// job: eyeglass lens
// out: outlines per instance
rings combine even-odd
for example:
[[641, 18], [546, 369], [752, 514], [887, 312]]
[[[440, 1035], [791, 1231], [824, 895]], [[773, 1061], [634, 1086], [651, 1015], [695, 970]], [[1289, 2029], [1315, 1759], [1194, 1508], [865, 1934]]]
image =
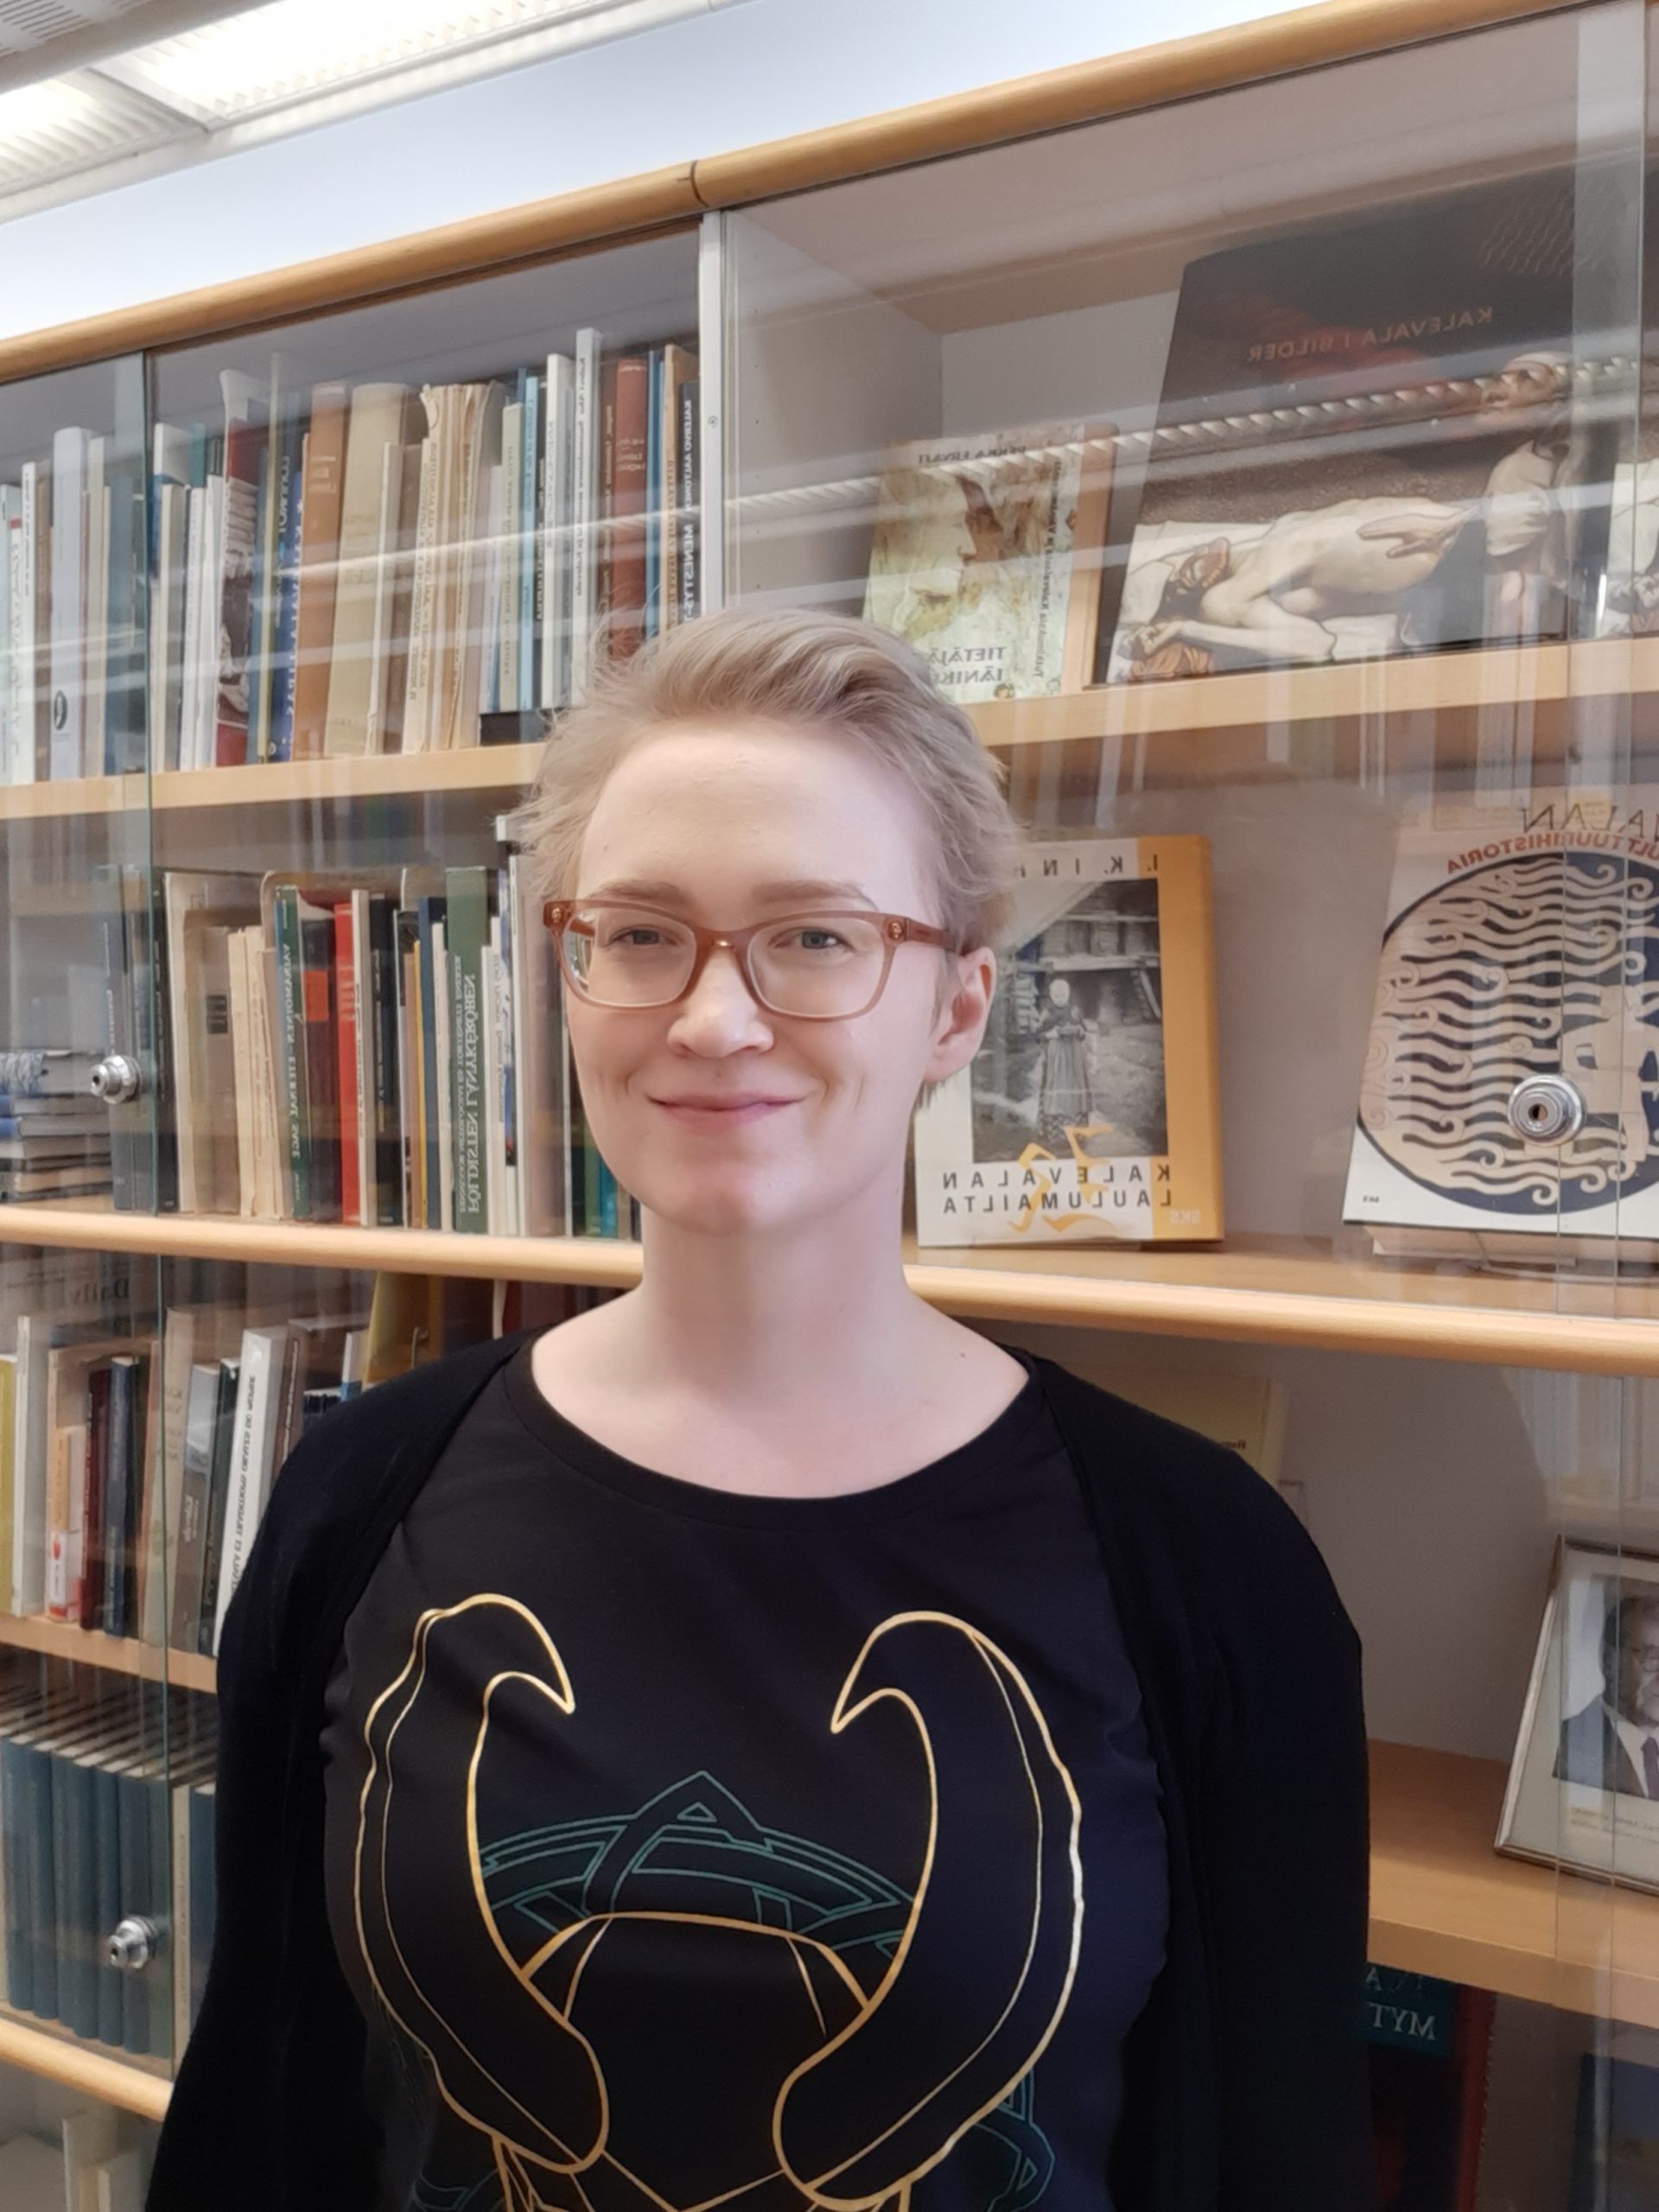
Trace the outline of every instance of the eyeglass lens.
[[[749, 969], [758, 996], [774, 1011], [828, 1019], [859, 1011], [868, 1003], [880, 981], [885, 954], [883, 936], [877, 922], [844, 915], [819, 918], [799, 914], [780, 918], [752, 938], [748, 950]], [[696, 942], [690, 930], [670, 917], [647, 910], [578, 907], [566, 925], [564, 942], [574, 979], [588, 997], [601, 1004], [640, 1007], [671, 1002], [686, 988], [696, 959]]]

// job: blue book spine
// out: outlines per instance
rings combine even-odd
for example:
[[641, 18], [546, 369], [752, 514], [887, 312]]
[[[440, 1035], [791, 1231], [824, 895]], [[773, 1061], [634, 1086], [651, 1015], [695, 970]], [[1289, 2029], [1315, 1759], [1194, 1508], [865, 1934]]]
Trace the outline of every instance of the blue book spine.
[[38, 2018], [58, 2018], [57, 1962], [55, 1950], [56, 1888], [53, 1852], [49, 1763], [45, 1753], [33, 1744], [22, 1746], [24, 1815], [24, 1849], [31, 1913], [25, 1932], [32, 1959], [32, 2011]]
[[[121, 1893], [130, 1910], [143, 1910], [137, 1902], [149, 1892], [148, 1812], [143, 1778], [127, 1771], [116, 1777], [119, 1796], [118, 1845]], [[149, 2052], [149, 2005], [142, 1974], [123, 1970], [121, 2048], [139, 2056]]]
[[269, 758], [275, 762], [291, 760], [298, 606], [300, 533], [302, 521], [303, 486], [302, 460], [304, 424], [295, 416], [283, 423], [277, 448], [277, 517], [276, 607], [273, 626]]
[[9, 1738], [0, 1741], [0, 1832], [3, 1836], [4, 1880], [3, 1905], [8, 2001], [16, 2012], [34, 2011], [32, 1928], [35, 1921], [26, 1826], [27, 1802], [22, 1747]]
[[645, 569], [643, 634], [646, 639], [657, 635], [660, 629], [661, 535], [663, 524], [663, 460], [661, 430], [662, 397], [664, 362], [662, 348], [652, 347], [648, 354], [648, 393], [646, 445]]
[[95, 1956], [97, 1892], [91, 1773], [85, 1754], [59, 1754], [53, 1758], [54, 1838], [58, 1900], [59, 2017], [74, 2033], [92, 2038], [98, 2034], [99, 2014]]
[[518, 698], [514, 702], [520, 711], [529, 711], [537, 705], [536, 676], [540, 662], [536, 622], [536, 569], [541, 556], [541, 533], [537, 493], [542, 474], [539, 463], [543, 379], [532, 372], [523, 378], [524, 404], [520, 505]]
[[170, 1794], [165, 1775], [143, 1777], [149, 1834], [149, 1879], [144, 1910], [155, 1928], [163, 1932], [160, 1946], [142, 1971], [130, 1977], [139, 1984], [148, 2008], [148, 2048], [152, 2055], [171, 2056], [174, 2039], [172, 1976], [175, 1962], [173, 1948], [164, 1932], [170, 1928], [172, 1914], [171, 1878]]
[[[105, 1936], [118, 1924], [123, 1911], [119, 1850], [119, 1800], [117, 1777], [106, 1765], [92, 1770], [92, 1807], [97, 1904], [93, 1926], [95, 1938]], [[101, 1941], [96, 1942], [95, 1955], [98, 2002], [97, 2035], [100, 2041], [114, 2048], [122, 2048], [124, 2038], [124, 1969], [108, 1961]]]
[[188, 1801], [189, 2019], [193, 2026], [200, 2011], [211, 1951], [216, 1901], [214, 1843], [214, 1795], [210, 1786], [192, 1788]]

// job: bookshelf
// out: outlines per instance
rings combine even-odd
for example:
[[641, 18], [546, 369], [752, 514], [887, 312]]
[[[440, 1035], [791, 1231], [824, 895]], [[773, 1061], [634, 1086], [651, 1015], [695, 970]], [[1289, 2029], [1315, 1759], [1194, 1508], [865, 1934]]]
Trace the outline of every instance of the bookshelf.
[[[1213, 845], [1227, 1234], [1216, 1247], [905, 1249], [912, 1287], [945, 1312], [1009, 1330], [1086, 1329], [1181, 1372], [1273, 1373], [1288, 1389], [1290, 1474], [1376, 1658], [1372, 1954], [1381, 1965], [1478, 1984], [1519, 2004], [1659, 2036], [1659, 1897], [1494, 1854], [1492, 1840], [1553, 1539], [1590, 1532], [1659, 1557], [1659, 1491], [1646, 1467], [1659, 1349], [1659, 1281], [1631, 1235], [1575, 1257], [1544, 1241], [1528, 1273], [1376, 1256], [1342, 1205], [1395, 834], [1409, 802], [1514, 780], [1659, 782], [1659, 638], [1581, 637], [1226, 672], [973, 703], [972, 719], [1034, 829], [1136, 836], [1199, 830]], [[1109, 412], [1129, 454], [1151, 435], [1184, 268], [1247, 237], [1516, 175], [1572, 154], [1581, 126], [1578, 72], [1624, 35], [1620, 10], [1444, 0], [1330, 0], [1329, 5], [824, 135], [680, 163], [648, 177], [0, 346], [0, 478], [71, 421], [111, 443], [221, 416], [227, 376], [294, 391], [505, 380], [599, 333], [601, 356], [696, 343], [712, 391], [697, 431], [707, 575], [745, 603], [860, 607], [885, 454], [907, 440]], [[103, 976], [95, 870], [295, 874], [501, 866], [492, 821], [531, 780], [538, 745], [474, 741], [465, 723], [453, 745], [183, 766], [162, 747], [124, 772], [0, 784], [10, 959], [0, 1014], [72, 1016], [65, 978]], [[279, 1294], [296, 1315], [322, 1275], [628, 1288], [640, 1250], [626, 1234], [382, 1226], [70, 1198], [0, 1205], [0, 1272], [72, 1254], [128, 1268], [115, 1310], [134, 1316]], [[39, 1661], [212, 1693], [214, 1661], [23, 1613], [0, 1613], [0, 1643]], [[0, 2009], [0, 2057], [156, 2116], [166, 2099], [162, 2062], [132, 2063]], [[1348, 1421], [1387, 1402], [1403, 1445], [1396, 1466], [1350, 1473]], [[1642, 149], [1614, 147], [1606, 157], [1635, 194]], [[1612, 1502], [1582, 1506], [1588, 1467]], [[1471, 1611], [1494, 1656], [1470, 1655]]]

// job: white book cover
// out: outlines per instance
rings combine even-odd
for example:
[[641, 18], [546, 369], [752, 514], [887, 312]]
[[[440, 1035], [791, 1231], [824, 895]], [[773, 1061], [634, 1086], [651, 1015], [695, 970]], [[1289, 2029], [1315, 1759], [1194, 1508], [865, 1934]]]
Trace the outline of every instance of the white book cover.
[[20, 720], [13, 696], [16, 645], [13, 627], [13, 595], [15, 572], [20, 556], [21, 516], [21, 489], [16, 486], [0, 483], [0, 780], [9, 784], [18, 780], [15, 772], [16, 733]]
[[54, 434], [51, 474], [50, 598], [49, 642], [50, 770], [54, 780], [79, 776], [84, 771], [86, 514], [86, 503], [88, 431], [67, 425]]
[[594, 642], [599, 473], [601, 335], [589, 327], [578, 332], [575, 367], [570, 550], [571, 599], [569, 698], [578, 703], [586, 695], [590, 659]]
[[216, 1653], [226, 1611], [252, 1545], [273, 1474], [271, 1462], [279, 1406], [279, 1384], [288, 1328], [283, 1325], [245, 1330], [233, 1418], [232, 1456], [213, 1642]]
[[91, 2170], [93, 2182], [93, 2212], [143, 2212], [144, 2165], [142, 2152], [130, 2147], [94, 2164]]
[[503, 464], [495, 462], [486, 470], [480, 559], [481, 595], [479, 624], [480, 649], [477, 657], [476, 709], [480, 714], [495, 712], [502, 695], [504, 582], [505, 484]]
[[571, 357], [552, 353], [547, 358], [543, 410], [545, 421], [543, 471], [542, 558], [542, 657], [539, 699], [543, 709], [553, 711], [569, 703], [571, 624], [571, 512], [575, 419], [574, 399], [575, 363]]
[[[1443, 802], [1408, 812], [1401, 826], [1351, 1149], [1344, 1219], [1381, 1230], [1456, 1230], [1515, 1239], [1659, 1240], [1659, 786], [1596, 792], [1541, 789], [1487, 802]], [[1565, 1079], [1582, 1106], [1581, 1125], [1554, 1138], [1522, 1135], [1510, 1117], [1517, 1084]]]
[[518, 676], [521, 645], [519, 612], [520, 581], [524, 547], [523, 511], [523, 447], [525, 410], [522, 402], [507, 403], [502, 410], [499, 551], [494, 630], [485, 632], [496, 637], [498, 646], [498, 681], [494, 705], [500, 709], [515, 709], [518, 702]]
[[49, 473], [33, 461], [23, 463], [20, 475], [22, 500], [22, 546], [17, 615], [22, 633], [17, 677], [22, 698], [22, 724], [18, 739], [19, 781], [37, 782], [47, 766], [48, 665], [41, 642], [49, 618]]
[[99, 434], [88, 438], [86, 454], [86, 626], [83, 665], [85, 696], [83, 754], [86, 772], [98, 774], [104, 772], [105, 753], [111, 514], [106, 472], [108, 440]]
[[152, 760], [158, 767], [177, 768], [184, 608], [184, 569], [188, 493], [184, 486], [164, 481], [156, 492], [156, 559], [149, 605], [148, 715]]
[[98, 2212], [93, 2169], [99, 2162], [112, 2158], [118, 2149], [119, 2121], [116, 2109], [110, 2106], [95, 2106], [62, 2119], [64, 2203], [67, 2212]]

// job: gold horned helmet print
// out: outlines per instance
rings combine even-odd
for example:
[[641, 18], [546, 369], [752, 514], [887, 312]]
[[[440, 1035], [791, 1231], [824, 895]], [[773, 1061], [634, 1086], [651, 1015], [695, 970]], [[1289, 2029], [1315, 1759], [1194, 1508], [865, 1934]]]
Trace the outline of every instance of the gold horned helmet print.
[[[490, 2145], [506, 2212], [799, 2212], [800, 2208], [926, 2212], [929, 2177], [1027, 2075], [1063, 2015], [1076, 1971], [1083, 1913], [1078, 1796], [1022, 1675], [982, 1633], [941, 1611], [900, 1611], [872, 1630], [846, 1676], [828, 1720], [832, 1738], [886, 1700], [906, 1713], [919, 1742], [929, 1799], [920, 1872], [890, 1955], [853, 1942], [843, 1915], [834, 1942], [796, 1926], [776, 1899], [767, 1920], [713, 1910], [656, 1910], [622, 1866], [530, 1956], [509, 1943], [486, 1891], [478, 1810], [492, 1764], [492, 1721], [530, 1710], [553, 1730], [576, 1704], [561, 1654], [536, 1615], [506, 1596], [484, 1593], [420, 1616], [406, 1663], [369, 1711], [354, 1877], [358, 1940], [380, 2003], [429, 2061], [443, 2101]], [[475, 1712], [426, 1687], [482, 1630], [489, 1658]], [[674, 2101], [671, 2085], [717, 2043], [721, 2093]], [[460, 2038], [450, 2021], [488, 2012], [488, 2048]], [[425, 1782], [417, 1798], [405, 1779], [417, 1764]], [[665, 2090], [679, 2120], [664, 2126]]]

